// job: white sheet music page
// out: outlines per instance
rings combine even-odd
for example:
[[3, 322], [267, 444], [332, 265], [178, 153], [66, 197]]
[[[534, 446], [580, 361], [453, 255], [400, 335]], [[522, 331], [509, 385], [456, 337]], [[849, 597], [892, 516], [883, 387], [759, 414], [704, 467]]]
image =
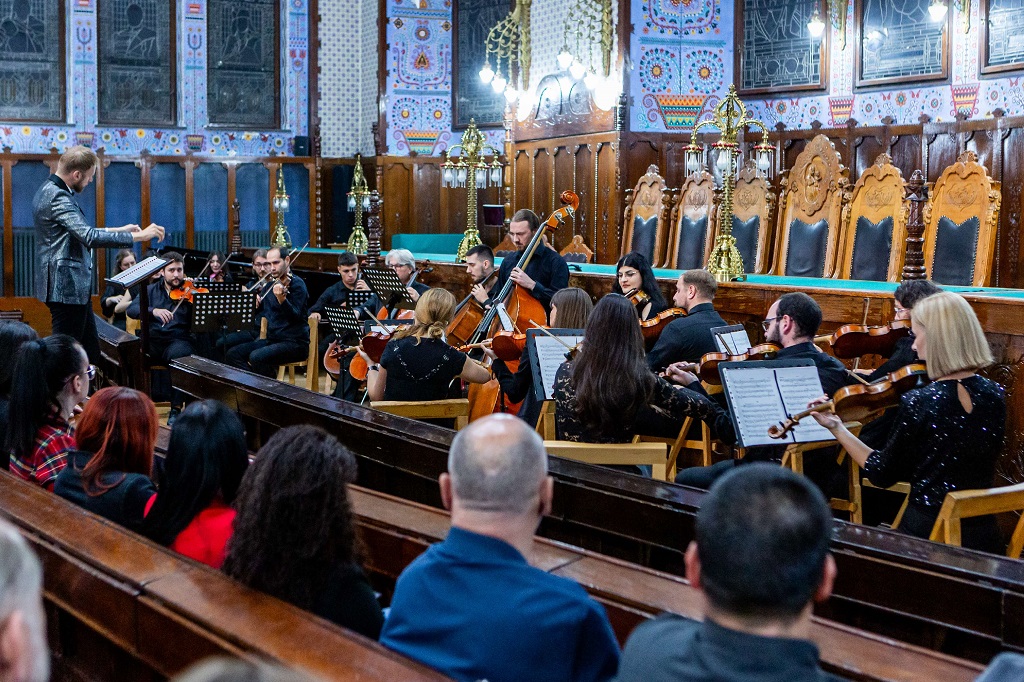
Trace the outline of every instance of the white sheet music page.
[[783, 438], [775, 439], [768, 435], [768, 428], [783, 421], [790, 415], [803, 411], [809, 402], [821, 396], [823, 391], [815, 366], [766, 367], [762, 366], [722, 366], [722, 375], [741, 445], [747, 447], [798, 442], [802, 443], [833, 440], [829, 431], [820, 426], [809, 416]]
[[752, 347], [747, 332], [742, 326], [737, 325], [732, 327], [712, 328], [712, 333], [717, 347], [719, 351], [731, 355], [736, 355], [745, 353]]
[[[553, 396], [553, 387], [556, 373], [560, 365], [566, 361], [567, 348], [556, 339], [541, 334], [532, 337], [536, 344], [537, 355], [545, 394], [545, 399], [550, 400]], [[564, 336], [560, 335], [557, 337], [571, 348], [583, 340], [583, 336]]]
[[[806, 410], [809, 403], [825, 394], [816, 367], [787, 367], [775, 369], [777, 383], [788, 413], [792, 415]], [[792, 432], [796, 442], [803, 443], [834, 440], [832, 434], [826, 429], [818, 424], [811, 416], [800, 421]]]

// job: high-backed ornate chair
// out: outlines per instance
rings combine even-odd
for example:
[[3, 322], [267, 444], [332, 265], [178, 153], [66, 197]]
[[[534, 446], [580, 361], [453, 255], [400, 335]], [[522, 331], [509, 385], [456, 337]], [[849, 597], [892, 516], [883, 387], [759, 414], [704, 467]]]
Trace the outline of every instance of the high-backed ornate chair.
[[663, 267], [686, 270], [704, 267], [710, 255], [714, 232], [713, 225], [715, 193], [713, 176], [705, 170], [687, 176], [678, 191], [672, 194], [672, 202], [670, 224]]
[[666, 190], [665, 180], [658, 172], [657, 166], [652, 164], [633, 189], [626, 192], [621, 254], [637, 251], [646, 256], [651, 263], [662, 263], [663, 257], [667, 218], [663, 214], [663, 200]]
[[782, 182], [778, 242], [773, 274], [798, 277], [830, 277], [834, 274], [842, 209], [849, 196], [848, 170], [844, 168], [832, 143], [823, 135], [817, 135], [798, 156], [794, 165]]
[[[732, 232], [743, 261], [745, 274], [762, 274], [768, 271], [770, 257], [769, 240], [771, 233], [771, 217], [776, 197], [764, 175], [758, 172], [754, 160], [749, 158], [739, 173], [734, 184], [732, 222]], [[718, 222], [715, 218], [712, 242], [717, 234]]]
[[565, 248], [561, 250], [560, 254], [567, 263], [589, 263], [593, 256], [593, 252], [586, 244], [582, 235], [577, 234], [573, 236], [572, 240]]
[[869, 168], [865, 169], [853, 188], [851, 200], [843, 210], [841, 241], [842, 253], [836, 276], [843, 279], [883, 281], [899, 281], [904, 263], [907, 220], [910, 206], [906, 198], [906, 182], [888, 154], [882, 152]]
[[502, 258], [515, 254], [518, 251], [507, 232], [506, 233], [503, 239], [494, 249], [494, 256]]
[[924, 208], [924, 257], [928, 277], [937, 283], [951, 285], [982, 286], [990, 283], [995, 249], [1001, 199], [1001, 183], [992, 180], [973, 152], [968, 150], [961, 154], [956, 163], [946, 168], [929, 192], [929, 199]]

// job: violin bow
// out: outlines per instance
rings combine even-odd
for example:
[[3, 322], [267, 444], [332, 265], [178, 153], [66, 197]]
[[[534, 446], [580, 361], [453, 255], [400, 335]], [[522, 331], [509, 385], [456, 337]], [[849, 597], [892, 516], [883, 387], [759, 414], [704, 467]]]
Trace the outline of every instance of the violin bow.
[[536, 328], [549, 337], [556, 340], [570, 352], [575, 351], [576, 347], [571, 346], [559, 337], [553, 334], [546, 328], [535, 321], [531, 320], [531, 325]]

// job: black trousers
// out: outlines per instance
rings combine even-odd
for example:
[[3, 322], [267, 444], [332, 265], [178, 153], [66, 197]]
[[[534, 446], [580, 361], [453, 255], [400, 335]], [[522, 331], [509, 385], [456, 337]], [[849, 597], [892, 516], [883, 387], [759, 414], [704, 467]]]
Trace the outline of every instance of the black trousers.
[[292, 341], [275, 341], [264, 339], [258, 339], [251, 342], [238, 345], [230, 349], [227, 354], [228, 364], [243, 369], [249, 370], [270, 378], [275, 378], [280, 365], [291, 362], [297, 362], [306, 358], [309, 345]]
[[[149, 356], [165, 365], [175, 359], [196, 354], [196, 347], [190, 339], [170, 338], [149, 338]], [[172, 387], [171, 394], [171, 408], [181, 408], [184, 403], [184, 394]]]
[[66, 334], [76, 339], [83, 347], [91, 364], [99, 364], [101, 356], [94, 314], [91, 304], [70, 304], [51, 302], [45, 303], [51, 312], [52, 334]]

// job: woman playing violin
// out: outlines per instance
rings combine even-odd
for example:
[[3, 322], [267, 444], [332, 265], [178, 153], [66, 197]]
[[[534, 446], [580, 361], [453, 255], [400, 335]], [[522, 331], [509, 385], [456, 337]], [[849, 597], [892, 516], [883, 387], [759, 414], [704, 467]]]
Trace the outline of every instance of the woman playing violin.
[[[1006, 409], [1002, 387], [975, 373], [994, 361], [979, 322], [966, 300], [956, 294], [942, 291], [916, 303], [911, 316], [914, 352], [926, 362], [931, 384], [903, 394], [894, 425], [885, 447], [873, 450], [848, 430], [831, 410], [811, 414], [818, 423], [828, 429], [859, 465], [872, 483], [884, 488], [902, 480], [911, 482], [910, 501], [898, 530], [919, 537], [928, 538], [948, 491], [991, 487], [1004, 436]], [[989, 516], [962, 520], [963, 546], [1002, 553], [1002, 542], [993, 518]]]
[[612, 287], [613, 293], [626, 295], [633, 301], [640, 319], [645, 320], [652, 318], [669, 307], [658, 285], [649, 261], [643, 254], [636, 252], [630, 252], [620, 258], [616, 265], [617, 278]]
[[234, 282], [226, 267], [226, 259], [222, 253], [215, 251], [209, 254], [208, 261], [208, 278], [210, 282]]
[[[895, 312], [895, 320], [910, 320], [912, 310], [918, 302], [943, 290], [928, 280], [908, 280], [900, 284], [894, 292]], [[865, 372], [868, 381], [874, 381], [885, 377], [892, 372], [918, 361], [918, 357], [912, 348], [913, 339], [911, 335], [897, 341], [891, 356], [878, 368], [869, 372]]]
[[[416, 303], [414, 323], [396, 331], [384, 350], [378, 365], [361, 348], [358, 352], [368, 364], [367, 389], [370, 400], [426, 401], [450, 398], [449, 387], [456, 377], [472, 383], [485, 383], [491, 379], [490, 371], [444, 341], [444, 332], [454, 313], [457, 301], [448, 290], [433, 288], [421, 295]], [[447, 426], [453, 426], [452, 420], [448, 420]]]
[[562, 365], [556, 374], [554, 389], [556, 405], [556, 431], [558, 440], [599, 443], [627, 443], [638, 433], [644, 433], [656, 410], [667, 414], [680, 426], [687, 415], [708, 423], [716, 436], [728, 443], [735, 441], [732, 423], [727, 413], [704, 395], [687, 388], [676, 388], [650, 371], [645, 361], [643, 340], [632, 304], [623, 296], [610, 294], [599, 300], [585, 328], [585, 340], [574, 359]]

